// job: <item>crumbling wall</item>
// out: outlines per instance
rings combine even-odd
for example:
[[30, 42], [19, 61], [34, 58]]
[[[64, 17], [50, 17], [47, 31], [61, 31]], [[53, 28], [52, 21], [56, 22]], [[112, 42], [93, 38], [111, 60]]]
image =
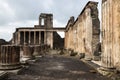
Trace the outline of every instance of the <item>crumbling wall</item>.
[[120, 30], [119, 32], [120, 28], [120, 7], [119, 3], [120, 5], [120, 0], [103, 0], [102, 3], [102, 66], [105, 67], [110, 68], [114, 68], [114, 67], [118, 69], [120, 69]]
[[76, 20], [75, 22], [74, 19], [71, 17], [66, 27], [65, 38], [65, 47], [66, 49], [70, 49], [74, 50], [74, 52], [82, 53], [86, 53], [86, 56], [93, 58], [92, 57], [95, 50], [95, 48], [99, 42], [100, 22], [99, 24], [98, 14], [97, 3], [95, 2], [91, 2], [91, 1], [87, 3], [87, 4]]

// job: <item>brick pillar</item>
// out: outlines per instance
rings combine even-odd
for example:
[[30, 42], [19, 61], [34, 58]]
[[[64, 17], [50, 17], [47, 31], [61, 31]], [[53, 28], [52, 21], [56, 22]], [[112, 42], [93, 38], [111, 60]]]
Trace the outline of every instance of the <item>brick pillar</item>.
[[19, 46], [9, 45], [3, 45], [1, 46], [0, 59], [0, 69], [3, 70], [17, 69], [21, 67], [20, 62], [20, 47]]

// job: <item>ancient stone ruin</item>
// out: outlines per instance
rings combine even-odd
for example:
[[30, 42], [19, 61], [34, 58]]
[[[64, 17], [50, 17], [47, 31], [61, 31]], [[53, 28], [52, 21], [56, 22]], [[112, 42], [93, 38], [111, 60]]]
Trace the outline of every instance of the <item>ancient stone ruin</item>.
[[120, 17], [119, 19], [120, 15], [119, 16], [120, 12], [120, 8], [119, 3], [120, 5], [120, 0], [102, 0], [102, 66], [108, 68], [115, 68], [119, 70], [120, 70], [120, 30], [119, 32], [120, 28]]
[[12, 44], [19, 45], [25, 45], [23, 44], [32, 45], [45, 45], [43, 44], [50, 46], [52, 48], [54, 47], [53, 44], [54, 46], [53, 42], [54, 44], [53, 37], [54, 34], [53, 33], [57, 31], [61, 31], [64, 32], [65, 30], [65, 28], [59, 28], [61, 27], [55, 28], [53, 28], [53, 15], [51, 14], [41, 13], [39, 17], [39, 25], [35, 25], [33, 28], [29, 27], [23, 27], [17, 28], [15, 33], [13, 33], [13, 35]]
[[[102, 27], [100, 31], [100, 22], [98, 18], [98, 8], [97, 10], [98, 3], [96, 2], [90, 1], [86, 4], [84, 8], [77, 18], [75, 20], [74, 16], [70, 17], [66, 26], [63, 28], [60, 27], [56, 28], [53, 27], [53, 14], [43, 13], [40, 14], [39, 19], [39, 25], [34, 25], [34, 27], [23, 27], [17, 28], [15, 32], [13, 33], [13, 37], [11, 43], [11, 44], [6, 43], [8, 45], [2, 44], [4, 43], [0, 44], [0, 68], [1, 70], [10, 69], [16, 69], [21, 67], [20, 65], [21, 61], [26, 61], [32, 59], [37, 56], [44, 55], [46, 55], [46, 53], [49, 49], [54, 50], [59, 48], [61, 50], [60, 54], [66, 53], [73, 56], [76, 55], [87, 60], [100, 60], [102, 64], [99, 66], [109, 69], [115, 69], [119, 71], [120, 71], [120, 31], [119, 33], [120, 25], [120, 21], [119, 17], [120, 11], [120, 5], [119, 7], [120, 0], [102, 0]], [[59, 36], [57, 32], [58, 31], [66, 32], [65, 33], [65, 37], [64, 39]], [[102, 42], [100, 42], [100, 35], [101, 37]]]
[[20, 46], [10, 45], [3, 45], [1, 46], [0, 57], [0, 70], [4, 70], [17, 69], [21, 67], [20, 62]]
[[65, 37], [65, 48], [67, 49], [74, 50], [72, 51], [79, 53], [77, 54], [85, 53], [86, 57], [89, 58], [93, 58], [96, 47], [100, 40], [99, 35], [100, 37], [100, 23], [98, 17], [97, 2], [88, 2], [85, 7], [80, 14], [76, 20], [74, 20], [74, 17], [71, 17], [67, 24], [66, 28]]
[[[45, 55], [48, 48], [55, 49], [57, 48], [62, 49], [61, 54], [67, 50], [70, 55], [74, 55], [83, 56], [85, 55], [85, 58], [89, 60], [89, 59], [93, 59], [95, 55], [94, 54], [96, 50], [96, 48], [99, 43], [100, 39], [99, 40], [100, 32], [100, 25], [98, 17], [97, 2], [93, 2], [92, 1], [88, 2], [82, 11], [79, 15], [75, 21], [73, 15], [70, 19], [67, 24], [65, 28], [59, 28], [61, 27], [54, 28], [53, 25], [53, 14], [41, 13], [39, 17], [39, 25], [34, 25], [34, 27], [23, 27], [17, 28], [15, 32], [13, 33], [13, 37], [11, 43], [11, 45], [15, 45], [15, 49], [13, 51], [16, 51], [17, 46], [19, 46], [20, 50], [18, 53], [19, 56], [20, 54], [20, 61], [25, 62], [25, 61], [33, 58], [33, 56], [38, 56], [42, 54], [44, 54]], [[9, 46], [6, 45], [5, 47], [3, 46], [2, 45], [1, 49], [4, 47], [6, 51], [5, 53], [3, 50], [1, 52], [0, 54], [8, 54], [10, 53], [7, 53], [9, 48], [11, 49], [11, 46], [7, 45]], [[61, 38], [58, 34], [57, 31], [60, 31], [65, 32], [65, 40]], [[7, 57], [3, 57], [2, 59], [7, 59]], [[14, 56], [11, 58], [16, 58], [16, 56]], [[9, 56], [11, 57], [10, 55], [8, 55], [9, 58]], [[12, 54], [12, 50], [11, 53]], [[98, 53], [97, 51], [96, 53]], [[65, 41], [65, 44], [64, 42]], [[63, 50], [64, 49], [66, 50]], [[75, 54], [72, 54], [73, 53]]]

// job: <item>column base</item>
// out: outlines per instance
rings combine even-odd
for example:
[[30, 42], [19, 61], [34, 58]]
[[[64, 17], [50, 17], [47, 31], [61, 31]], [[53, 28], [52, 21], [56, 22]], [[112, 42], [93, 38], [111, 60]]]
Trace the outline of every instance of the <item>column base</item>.
[[0, 70], [13, 70], [17, 69], [22, 68], [21, 64], [19, 63], [17, 64], [1, 64], [0, 66]]

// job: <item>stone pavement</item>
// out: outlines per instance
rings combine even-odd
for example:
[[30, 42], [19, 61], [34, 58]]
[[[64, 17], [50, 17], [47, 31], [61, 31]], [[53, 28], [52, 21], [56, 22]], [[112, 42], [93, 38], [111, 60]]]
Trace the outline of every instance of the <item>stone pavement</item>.
[[28, 64], [24, 70], [17, 74], [12, 74], [12, 73], [8, 75], [8, 78], [4, 80], [111, 80], [103, 76], [98, 73], [92, 68], [81, 61], [77, 59], [73, 58], [68, 58], [60, 56], [53, 56], [47, 55], [49, 56], [40, 57], [42, 58], [37, 58], [35, 62], [29, 61]]

